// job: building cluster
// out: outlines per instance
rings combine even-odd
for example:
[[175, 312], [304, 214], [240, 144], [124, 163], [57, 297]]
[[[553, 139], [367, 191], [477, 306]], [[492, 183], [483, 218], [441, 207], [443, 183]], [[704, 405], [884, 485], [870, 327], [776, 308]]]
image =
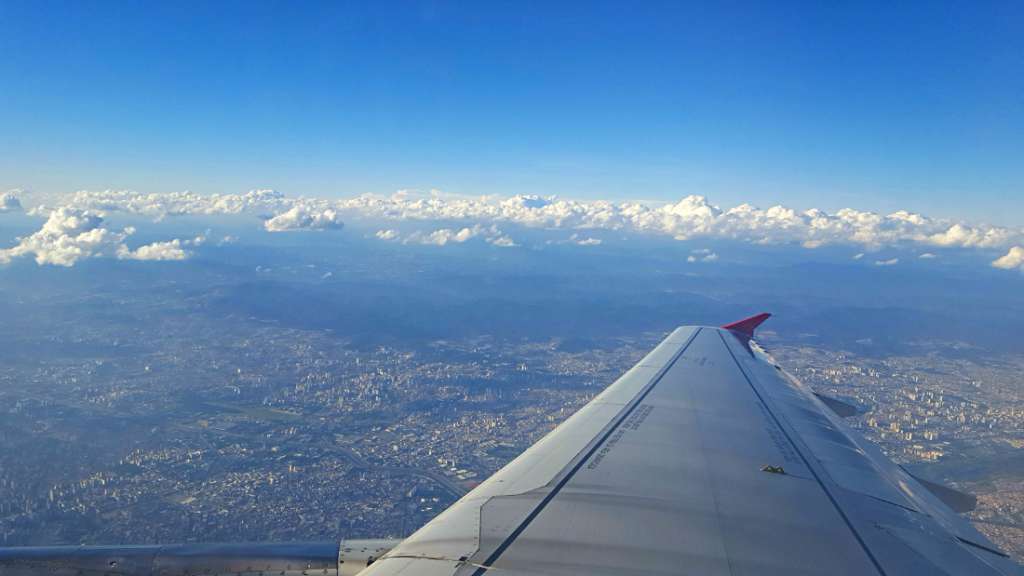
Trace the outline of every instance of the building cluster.
[[950, 455], [959, 456], [995, 446], [1019, 447], [1024, 441], [1024, 398], [1017, 370], [995, 370], [973, 362], [933, 356], [923, 359], [919, 357], [853, 358], [846, 354], [807, 348], [783, 349], [777, 354], [798, 378], [817, 391], [840, 397], [862, 409], [849, 423], [880, 445], [897, 461], [907, 462], [938, 461]]
[[[327, 335], [267, 326], [256, 335], [198, 334], [186, 345], [172, 337], [153, 354], [106, 354], [102, 360], [72, 356], [44, 365], [0, 366], [0, 545], [200, 541], [309, 540], [349, 537], [398, 537], [412, 532], [553, 428], [631, 366], [659, 339], [657, 335], [599, 350], [566, 350], [557, 342], [498, 342], [484, 338], [437, 342], [416, 349], [388, 346], [356, 350]], [[938, 462], [998, 445], [1019, 450], [1024, 444], [1024, 398], [1017, 377], [1020, 366], [991, 366], [941, 358], [869, 358], [799, 347], [777, 347], [774, 355], [795, 375], [816, 390], [856, 404], [862, 411], [848, 421], [902, 463]], [[1021, 511], [1007, 498], [991, 502], [982, 519], [998, 525]]]
[[500, 345], [488, 339], [434, 343], [422, 350], [403, 350], [386, 346], [355, 352], [321, 335], [268, 327], [259, 337], [231, 338], [210, 334], [204, 345], [171, 343], [157, 355], [112, 355], [101, 361], [70, 358], [28, 368], [6, 367], [0, 373], [0, 399], [7, 399], [0, 440], [14, 449], [0, 452], [0, 545], [82, 543], [330, 539], [340, 537], [391, 537], [410, 533], [511, 459], [592, 397], [641, 355], [647, 341], [603, 353], [561, 351], [557, 342]]

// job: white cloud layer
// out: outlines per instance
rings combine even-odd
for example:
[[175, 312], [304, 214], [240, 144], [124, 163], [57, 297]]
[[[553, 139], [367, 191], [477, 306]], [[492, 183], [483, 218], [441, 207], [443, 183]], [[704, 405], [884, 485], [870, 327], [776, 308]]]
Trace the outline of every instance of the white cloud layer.
[[1024, 271], [1024, 247], [1020, 246], [1012, 246], [1006, 254], [991, 263], [992, 267], [1009, 270], [1018, 269]]
[[816, 208], [802, 211], [780, 206], [761, 209], [746, 203], [726, 210], [714, 205], [701, 196], [690, 195], [677, 202], [656, 206], [636, 202], [578, 201], [536, 196], [492, 197], [455, 197], [434, 193], [427, 197], [398, 193], [388, 197], [369, 195], [335, 201], [335, 205], [342, 213], [393, 220], [465, 221], [483, 224], [506, 223], [549, 229], [602, 229], [666, 235], [681, 240], [697, 238], [726, 238], [762, 244], [799, 244], [810, 249], [834, 243], [860, 245], [870, 250], [905, 243], [943, 247], [1002, 247], [1024, 238], [1021, 230], [989, 226], [976, 226], [899, 211], [886, 215], [846, 208], [831, 214]]
[[78, 191], [68, 198], [66, 204], [77, 208], [103, 212], [122, 212], [150, 217], [159, 220], [171, 216], [194, 215], [231, 215], [247, 213], [259, 213], [278, 214], [292, 208], [296, 202], [273, 190], [252, 190], [244, 194], [225, 194], [203, 195], [190, 192], [156, 193], [145, 194], [133, 191], [107, 191]]
[[[1004, 227], [975, 225], [900, 211], [886, 215], [846, 208], [831, 213], [818, 209], [799, 210], [783, 206], [760, 208], [747, 204], [722, 209], [701, 196], [690, 195], [676, 202], [659, 205], [638, 202], [580, 201], [533, 195], [465, 197], [439, 193], [421, 194], [401, 192], [389, 196], [365, 195], [342, 199], [288, 197], [271, 190], [255, 190], [242, 194], [201, 195], [189, 192], [143, 194], [134, 191], [79, 191], [64, 198], [60, 208], [95, 213], [121, 212], [158, 219], [181, 215], [228, 215], [247, 214], [263, 217], [266, 231], [337, 230], [344, 226], [343, 219], [423, 223], [426, 229], [404, 235], [386, 226], [374, 235], [383, 240], [446, 246], [479, 237], [495, 246], [513, 246], [517, 244], [498, 228], [506, 225], [572, 231], [574, 244], [597, 245], [600, 241], [585, 234], [590, 229], [665, 236], [681, 240], [726, 239], [766, 245], [796, 245], [811, 249], [829, 245], [853, 245], [867, 252], [908, 245], [925, 249], [946, 248], [1008, 249], [1024, 243], [1024, 230]], [[97, 232], [99, 245], [116, 239], [115, 232]], [[36, 206], [29, 214], [48, 215], [50, 210]], [[88, 253], [107, 253], [99, 248], [81, 248]], [[3, 205], [14, 206], [19, 198], [12, 196]], [[88, 245], [89, 235], [79, 242]], [[175, 254], [168, 246], [163, 253]]]
[[341, 228], [343, 216], [401, 221], [463, 221], [468, 227], [506, 223], [548, 229], [601, 229], [667, 235], [677, 239], [726, 238], [762, 244], [794, 243], [810, 248], [833, 244], [860, 245], [872, 250], [903, 243], [942, 247], [1004, 248], [1024, 241], [1023, 230], [992, 226], [978, 226], [901, 211], [886, 215], [846, 208], [830, 213], [814, 208], [802, 211], [778, 205], [763, 209], [747, 204], [724, 209], [712, 204], [704, 196], [690, 195], [676, 202], [657, 206], [638, 202], [580, 201], [530, 195], [464, 197], [434, 193], [423, 195], [401, 192], [389, 196], [365, 195], [345, 199], [291, 198], [271, 190], [254, 190], [244, 194], [199, 195], [190, 192], [149, 194], [126, 191], [80, 191], [69, 197], [68, 206], [99, 211], [119, 211], [158, 218], [184, 214], [212, 215], [263, 213], [272, 216], [264, 222], [268, 231]]

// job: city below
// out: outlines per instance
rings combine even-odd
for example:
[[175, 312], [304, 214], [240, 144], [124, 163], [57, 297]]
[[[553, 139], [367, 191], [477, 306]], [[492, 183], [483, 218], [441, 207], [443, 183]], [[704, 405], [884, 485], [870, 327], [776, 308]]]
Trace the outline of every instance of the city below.
[[[0, 396], [4, 412], [0, 435], [0, 541], [1, 545], [151, 543], [194, 541], [280, 541], [406, 536], [541, 437], [625, 371], [664, 336], [656, 332], [597, 345], [566, 340], [500, 342], [488, 337], [432, 342], [418, 349], [386, 346], [355, 350], [328, 333], [298, 330], [265, 323], [243, 328], [163, 314], [158, 323], [138, 328], [137, 340], [92, 333], [70, 334], [46, 343], [55, 357], [44, 364], [12, 362], [0, 367]], [[1017, 378], [1024, 366], [1014, 358], [980, 363], [934, 354], [872, 358], [784, 342], [769, 330], [762, 341], [788, 370], [813, 388], [857, 406], [859, 413], [847, 421], [897, 461], [932, 479], [951, 483], [980, 497], [972, 518], [981, 530], [1019, 557], [1024, 551], [1024, 491], [1019, 479], [1024, 441], [1024, 407]]]

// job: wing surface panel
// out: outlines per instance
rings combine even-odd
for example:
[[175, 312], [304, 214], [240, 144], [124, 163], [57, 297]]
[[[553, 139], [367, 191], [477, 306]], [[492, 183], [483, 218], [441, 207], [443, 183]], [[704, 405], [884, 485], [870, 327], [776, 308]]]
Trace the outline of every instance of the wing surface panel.
[[373, 568], [383, 574], [398, 573], [383, 571], [398, 563], [383, 560], [401, 557], [404, 565], [409, 558], [432, 558], [431, 570], [437, 569], [441, 558], [463, 562], [478, 551], [481, 531], [480, 509], [485, 502], [496, 496], [522, 494], [556, 482], [559, 475], [564, 475], [574, 461], [580, 458], [622, 411], [625, 405], [636, 397], [665, 370], [673, 358], [685, 348], [697, 332], [696, 327], [681, 327], [673, 332], [635, 366], [562, 424], [407, 539], [389, 555], [377, 562]]
[[[871, 563], [775, 423], [770, 419], [748, 384], [736, 378], [737, 369], [716, 330], [704, 329], [589, 459], [545, 506], [551, 490], [517, 497], [510, 504], [501, 496], [483, 506], [481, 550], [470, 560], [499, 569], [551, 574], [596, 573], [679, 574], [682, 566], [694, 574], [813, 574], [822, 563], [841, 558], [848, 571], [835, 574], [869, 574]], [[510, 539], [509, 519], [525, 516], [544, 504], [543, 509], [520, 534]], [[822, 542], [813, 552], [802, 549], [808, 537]], [[764, 465], [783, 467], [785, 475], [762, 472]], [[488, 525], [497, 527], [494, 538], [488, 538]]]

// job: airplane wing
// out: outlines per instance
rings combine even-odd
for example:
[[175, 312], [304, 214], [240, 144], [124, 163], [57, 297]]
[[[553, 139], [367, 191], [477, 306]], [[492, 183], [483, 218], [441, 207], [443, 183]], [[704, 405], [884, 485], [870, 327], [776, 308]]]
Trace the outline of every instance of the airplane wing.
[[673, 332], [643, 360], [556, 429], [403, 542], [369, 541], [335, 544], [186, 545], [141, 547], [0, 548], [0, 576], [211, 576], [216, 575], [359, 576], [609, 575], [800, 576], [1007, 575], [1022, 574], [1020, 567], [952, 510], [973, 506], [970, 497], [912, 476], [843, 424], [838, 416], [855, 410], [841, 401], [817, 396], [781, 369], [752, 338], [767, 313], [722, 327], [681, 327]]
[[1020, 574], [1020, 567], [923, 485], [842, 423], [823, 401], [781, 369], [752, 339], [754, 330], [767, 314], [722, 327], [680, 327], [626, 374], [547, 436], [369, 567], [366, 576], [440, 576], [608, 574], [672, 575], [973, 575]]

